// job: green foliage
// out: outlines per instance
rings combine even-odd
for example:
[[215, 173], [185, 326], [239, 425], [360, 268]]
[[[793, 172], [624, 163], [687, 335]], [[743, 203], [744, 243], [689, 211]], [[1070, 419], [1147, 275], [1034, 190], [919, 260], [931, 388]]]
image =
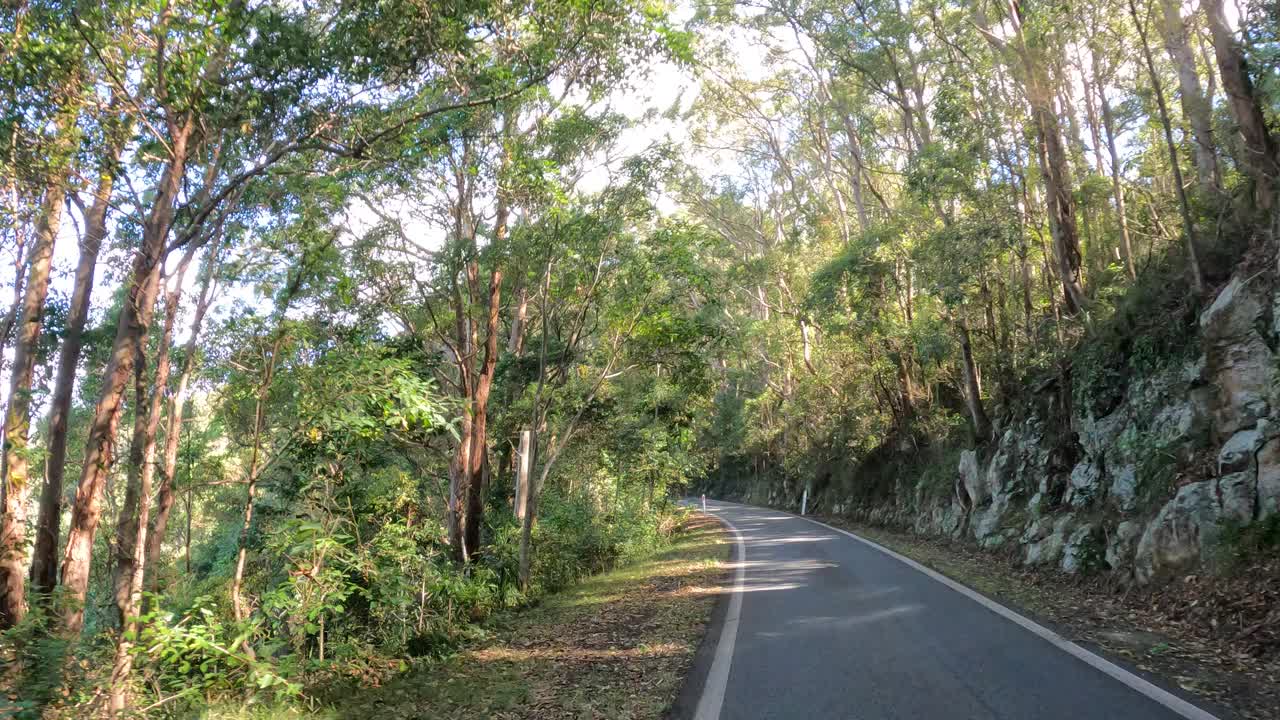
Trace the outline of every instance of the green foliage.
[[962, 450], [957, 446], [943, 445], [936, 450], [932, 449], [923, 463], [923, 467], [918, 476], [917, 491], [920, 495], [917, 505], [921, 507], [930, 507], [941, 501], [945, 502], [955, 494], [956, 472]]
[[1103, 316], [1073, 355], [1072, 371], [1074, 402], [1078, 408], [1087, 408], [1098, 417], [1106, 414], [1118, 402], [1131, 378], [1149, 375], [1187, 360], [1196, 349], [1192, 340], [1196, 330], [1196, 309], [1178, 254], [1172, 253], [1161, 258], [1158, 266], [1148, 269], [1135, 284], [1117, 297], [1104, 299], [1115, 303], [1110, 316]]
[[585, 576], [605, 571], [620, 562], [651, 553], [664, 541], [671, 525], [666, 519], [670, 508], [657, 512], [650, 510], [636, 496], [626, 499], [610, 510], [603, 510], [585, 496], [558, 497], [549, 494], [535, 542], [538, 549], [535, 563], [536, 589], [542, 593], [559, 591]]
[[227, 620], [210, 596], [202, 596], [181, 615], [170, 611], [155, 610], [142, 617], [143, 632], [135, 648], [145, 676], [167, 696], [171, 694], [188, 707], [199, 707], [211, 696], [223, 695], [236, 696], [251, 704], [269, 704], [300, 695], [301, 685], [288, 679], [291, 663], [271, 658], [272, 647], [263, 648], [265, 657], [260, 658], [247, 651], [247, 642], [262, 630], [257, 621], [239, 624]]
[[1232, 519], [1221, 522], [1212, 549], [1219, 571], [1230, 572], [1245, 566], [1251, 562], [1272, 556], [1280, 546], [1280, 515], [1273, 514], [1266, 518], [1249, 522], [1242, 522]]
[[[31, 0], [4, 11], [0, 173], [0, 248], [16, 274], [51, 183], [66, 185], [72, 207], [89, 203], [86, 181], [105, 171], [117, 180], [102, 278], [124, 282], [92, 316], [71, 425], [72, 447], [85, 445], [86, 419], [96, 408], [125, 408], [108, 423], [126, 429], [145, 405], [106, 391], [118, 317], [132, 297], [130, 260], [146, 232], [167, 224], [168, 270], [185, 247], [218, 248], [208, 275], [225, 294], [208, 316], [214, 334], [193, 340], [195, 372], [172, 480], [178, 493], [163, 546], [146, 580], [155, 590], [137, 652], [136, 696], [175, 716], [197, 713], [202, 702], [243, 703], [247, 715], [291, 714], [335, 677], [374, 682], [413, 656], [441, 658], [481, 633], [490, 619], [662, 545], [675, 512], [669, 501], [695, 482], [720, 493], [794, 505], [806, 487], [817, 502], [946, 504], [954, 491], [957, 458], [984, 414], [1002, 429], [1036, 411], [1068, 445], [1073, 418], [1110, 412], [1133, 383], [1196, 353], [1196, 314], [1179, 221], [1186, 210], [1209, 288], [1226, 279], [1259, 236], [1240, 135], [1220, 98], [1212, 103], [1223, 188], [1195, 187], [1185, 207], [1173, 190], [1175, 164], [1192, 160], [1192, 138], [1167, 152], [1150, 78], [1133, 71], [1134, 27], [1104, 2], [998, 7], [879, 0], [700, 5], [681, 27], [670, 3], [639, 0], [424, 3], [414, 0], [57, 3]], [[85, 643], [60, 646], [41, 608], [3, 638], [36, 707], [55, 703], [58, 655], [91, 667], [68, 680], [67, 712], [86, 709], [116, 636], [104, 632], [125, 483], [111, 482], [98, 502], [106, 510], [94, 541]], [[613, 99], [661, 76], [646, 64], [656, 59], [699, 70], [697, 98], [635, 120], [611, 108]], [[1242, 43], [1268, 119], [1276, 112], [1276, 11], [1255, 2], [1241, 12]], [[521, 528], [510, 509], [517, 442], [531, 427], [540, 510], [532, 531], [532, 575], [521, 584]], [[1167, 497], [1186, 457], [1162, 447], [1132, 447], [1144, 504]], [[467, 503], [481, 535], [466, 563], [448, 540], [467, 482], [480, 475], [482, 504]], [[631, 152], [635, 124], [661, 120], [689, 136]], [[47, 365], [69, 309], [56, 289], [37, 352]], [[169, 399], [172, 388], [146, 388], [162, 323], [150, 322], [139, 366], [142, 392]], [[1249, 547], [1274, 540], [1272, 529], [1239, 529], [1232, 542]], [[1063, 278], [1080, 271], [1080, 312], [1066, 308]], [[465, 446], [460, 428], [484, 420], [484, 447]], [[173, 170], [181, 197], [163, 206], [158, 183]], [[467, 447], [481, 456], [479, 473], [459, 469]], [[761, 53], [747, 72], [739, 60], [744, 40]], [[1158, 51], [1156, 78], [1173, 79], [1177, 69]], [[1078, 238], [1055, 212], [1073, 202]], [[1192, 126], [1179, 102], [1174, 127]], [[230, 611], [233, 582], [245, 610]], [[1047, 97], [1056, 123], [1037, 113]]]
[[1096, 514], [1084, 517], [1085, 521], [1091, 523], [1089, 532], [1071, 546], [1077, 572], [1083, 575], [1091, 575], [1104, 572], [1111, 569], [1106, 559], [1107, 549], [1107, 537], [1103, 529], [1102, 518]]
[[14, 671], [22, 671], [13, 689], [15, 696], [13, 705], [3, 709], [18, 720], [34, 720], [40, 717], [40, 709], [56, 697], [63, 688], [63, 667], [74, 644], [53, 633], [55, 618], [48, 608], [57, 607], [58, 600], [55, 594], [49, 606], [35, 605], [21, 622], [0, 633], [0, 647]]

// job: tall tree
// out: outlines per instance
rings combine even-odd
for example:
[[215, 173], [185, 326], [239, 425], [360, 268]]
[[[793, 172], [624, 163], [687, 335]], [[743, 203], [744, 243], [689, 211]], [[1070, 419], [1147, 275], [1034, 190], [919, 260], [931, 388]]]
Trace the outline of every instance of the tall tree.
[[1024, 14], [1024, 6], [1015, 2], [1008, 2], [1004, 14], [1013, 31], [1013, 43], [1007, 42], [987, 27], [986, 19], [980, 14], [978, 18], [979, 27], [989, 42], [1003, 54], [1012, 56], [1010, 62], [1019, 68], [1022, 86], [1031, 110], [1037, 138], [1036, 151], [1045, 187], [1045, 198], [1065, 308], [1068, 314], [1077, 314], [1085, 305], [1082, 271], [1082, 257], [1075, 210], [1075, 201], [1069, 162], [1054, 104], [1055, 91], [1052, 77], [1049, 72], [1055, 41], [1042, 30], [1033, 39], [1027, 36]]
[[141, 357], [134, 363], [134, 426], [130, 446], [127, 471], [127, 484], [122, 507], [118, 515], [114, 548], [116, 557], [112, 573], [112, 579], [118, 626], [127, 635], [131, 617], [138, 614], [134, 587], [136, 576], [140, 576], [144, 549], [137, 546], [138, 539], [146, 539], [146, 529], [139, 526], [148, 522], [155, 465], [156, 444], [171, 367], [171, 349], [184, 278], [198, 246], [190, 243], [185, 251], [171, 280], [164, 293], [164, 317], [154, 364], [154, 378], [148, 378], [146, 359]]
[[1188, 269], [1192, 279], [1192, 288], [1198, 296], [1204, 294], [1204, 280], [1200, 263], [1190, 205], [1184, 185], [1177, 149], [1172, 130], [1172, 124], [1159, 75], [1157, 71], [1148, 41], [1144, 22], [1139, 16], [1135, 0], [1128, 0], [1129, 10], [1139, 36], [1142, 53], [1155, 96], [1160, 120], [1169, 154], [1171, 169], [1174, 180], [1175, 192], [1178, 197], [1187, 257]]
[[1244, 157], [1238, 158], [1253, 180], [1255, 203], [1260, 210], [1269, 211], [1275, 206], [1278, 178], [1280, 178], [1280, 159], [1277, 155], [1277, 143], [1269, 129], [1253, 84], [1245, 55], [1227, 21], [1222, 0], [1201, 0], [1201, 6], [1206, 14], [1224, 92], [1228, 100], [1228, 107], [1243, 140]]
[[1161, 27], [1167, 51], [1177, 69], [1182, 111], [1192, 130], [1194, 159], [1199, 183], [1206, 192], [1215, 192], [1221, 189], [1221, 174], [1217, 159], [1217, 149], [1212, 126], [1212, 112], [1211, 99], [1205, 96], [1196, 66], [1196, 57], [1191, 48], [1188, 38], [1187, 24], [1181, 13], [1181, 4], [1174, 0], [1160, 0], [1163, 13], [1163, 23]]
[[79, 364], [99, 253], [108, 232], [107, 219], [122, 146], [122, 133], [116, 132], [108, 136], [108, 149], [103, 157], [91, 206], [87, 209], [65, 331], [59, 351], [58, 367], [49, 412], [45, 482], [40, 495], [38, 523], [31, 572], [34, 589], [41, 594], [50, 594], [57, 582], [57, 553], [59, 544], [69, 420], [76, 375]]
[[[15, 345], [4, 428], [3, 488], [4, 512], [0, 527], [0, 627], [9, 627], [22, 620], [26, 610], [25, 584], [26, 568], [26, 520], [29, 489], [30, 461], [28, 442], [32, 397], [32, 386], [43, 319], [44, 304], [48, 289], [55, 241], [60, 229], [67, 178], [60, 164], [50, 171], [28, 265], [28, 274]], [[65, 114], [58, 128], [59, 134], [70, 134], [74, 125], [75, 114], [74, 110]]]
[[156, 492], [155, 509], [147, 535], [147, 545], [145, 556], [144, 576], [150, 584], [155, 582], [154, 566], [161, 554], [170, 516], [176, 497], [176, 475], [189, 386], [196, 367], [202, 328], [214, 296], [215, 279], [221, 255], [222, 242], [214, 240], [201, 270], [201, 279], [189, 336], [183, 349], [182, 365], [175, 388], [168, 398], [166, 409], [165, 442], [160, 469], [160, 484]]

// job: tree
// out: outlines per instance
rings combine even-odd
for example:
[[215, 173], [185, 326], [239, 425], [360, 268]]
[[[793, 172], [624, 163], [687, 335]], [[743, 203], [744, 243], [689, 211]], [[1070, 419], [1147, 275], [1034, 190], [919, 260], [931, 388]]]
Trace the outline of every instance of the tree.
[[99, 253], [107, 234], [107, 218], [121, 150], [120, 134], [107, 138], [108, 148], [103, 158], [91, 206], [87, 210], [65, 332], [59, 352], [58, 366], [49, 415], [45, 483], [41, 491], [36, 539], [31, 571], [32, 582], [37, 592], [48, 595], [57, 583], [57, 559], [68, 434], [68, 422], [76, 374], [78, 369]]
[[1036, 152], [1044, 182], [1050, 226], [1066, 312], [1073, 315], [1081, 311], [1085, 304], [1081, 267], [1082, 261], [1069, 163], [1054, 105], [1055, 92], [1048, 68], [1055, 64], [1053, 41], [1041, 27], [1050, 20], [1046, 17], [1036, 17], [1036, 28], [1041, 34], [1029, 40], [1021, 4], [1009, 3], [1005, 19], [1012, 25], [1014, 42], [1011, 46], [987, 28], [984, 17], [978, 17], [979, 28], [987, 39], [1003, 54], [1012, 56], [1021, 71], [1020, 80], [1030, 108], [1037, 135]]
[[[1172, 125], [1160, 80], [1153, 60], [1144, 25], [1138, 14], [1137, 7], [1134, 0], [1128, 0], [1130, 13], [1140, 38], [1142, 52], [1156, 99], [1160, 119], [1169, 153], [1170, 161], [1183, 224], [1184, 240], [1186, 244], [1188, 268], [1192, 277], [1192, 286], [1197, 295], [1204, 293], [1204, 282], [1196, 243], [1194, 223], [1191, 217], [1191, 210], [1184, 185], [1176, 145], [1173, 138]], [[1208, 182], [1212, 183], [1213, 170], [1208, 168]], [[1184, 85], [1184, 97], [1187, 89]], [[1207, 171], [1202, 169], [1202, 176]]]
[[1206, 192], [1218, 192], [1221, 187], [1221, 175], [1217, 160], [1217, 147], [1214, 137], [1211, 118], [1212, 106], [1202, 89], [1196, 65], [1196, 60], [1189, 43], [1186, 23], [1181, 14], [1181, 6], [1173, 0], [1160, 0], [1163, 17], [1162, 32], [1168, 54], [1177, 67], [1181, 103], [1183, 114], [1191, 126], [1194, 142], [1193, 150], [1199, 183]]
[[[40, 130], [41, 110], [35, 110], [33, 134], [45, 147], [44, 167], [41, 173], [41, 197], [30, 248], [26, 253], [27, 274], [20, 311], [15, 301], [14, 309], [17, 327], [4, 426], [4, 455], [2, 463], [4, 520], [0, 521], [0, 627], [9, 627], [22, 620], [26, 610], [26, 540], [30, 466], [29, 439], [33, 384], [55, 243], [61, 227], [69, 177], [74, 163], [85, 71], [76, 55], [76, 46], [60, 27], [47, 33], [44, 27], [36, 27], [27, 38], [20, 27], [14, 32], [16, 61], [30, 62], [23, 54], [45, 55], [51, 77], [37, 81], [36, 92], [23, 99], [49, 102], [55, 108], [48, 133]], [[60, 13], [41, 8], [37, 19], [56, 21]], [[6, 78], [7, 82], [20, 87], [30, 79], [19, 76]]]
[[1244, 156], [1238, 159], [1253, 179], [1255, 204], [1260, 210], [1269, 211], [1274, 207], [1276, 190], [1275, 178], [1280, 177], [1280, 160], [1277, 155], [1277, 144], [1268, 127], [1253, 86], [1246, 59], [1227, 21], [1221, 0], [1202, 0], [1201, 5], [1207, 16], [1216, 59], [1229, 110], [1244, 141]]

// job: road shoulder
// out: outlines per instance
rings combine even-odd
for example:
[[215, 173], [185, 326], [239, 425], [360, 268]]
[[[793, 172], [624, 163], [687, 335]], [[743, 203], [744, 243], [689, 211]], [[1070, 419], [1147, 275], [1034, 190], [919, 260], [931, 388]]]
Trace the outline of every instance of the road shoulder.
[[695, 515], [683, 528], [672, 546], [655, 556], [590, 579], [527, 610], [513, 615], [493, 639], [440, 662], [426, 663], [380, 688], [363, 693], [339, 709], [342, 717], [429, 718], [440, 720], [485, 717], [505, 720], [557, 717], [588, 717], [627, 720], [659, 717], [671, 707], [694, 660], [718, 597], [732, 538], [715, 520]]
[[1171, 620], [1162, 614], [1150, 593], [1122, 593], [1098, 579], [1023, 568], [1016, 558], [938, 539], [873, 527], [839, 518], [819, 517], [822, 523], [848, 531], [900, 554], [1046, 626], [1058, 634], [1176, 694], [1204, 705], [1221, 718], [1236, 717], [1263, 720], [1280, 718], [1280, 664], [1275, 657], [1260, 658], [1232, 647], [1231, 643], [1207, 637], [1204, 629]]
[[[705, 631], [675, 701], [664, 716], [669, 720], [694, 720], [722, 645], [725, 641], [726, 625], [732, 599], [731, 588], [734, 580], [732, 568], [743, 563], [744, 545], [740, 540], [730, 542], [726, 570], [721, 574], [720, 585], [723, 590], [717, 596]], [[718, 522], [728, 538], [737, 534], [728, 522], [714, 515], [708, 514], [704, 516]]]

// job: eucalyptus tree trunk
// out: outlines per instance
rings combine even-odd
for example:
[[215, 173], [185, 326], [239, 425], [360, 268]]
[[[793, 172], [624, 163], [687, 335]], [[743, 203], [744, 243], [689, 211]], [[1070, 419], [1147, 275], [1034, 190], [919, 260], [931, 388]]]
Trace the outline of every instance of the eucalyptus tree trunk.
[[[495, 269], [490, 274], [488, 297], [484, 321], [484, 356], [478, 371], [470, 360], [477, 350], [471, 345], [469, 329], [475, 322], [461, 305], [460, 291], [455, 294], [455, 314], [459, 346], [471, 349], [461, 353], [458, 362], [465, 409], [459, 440], [450, 467], [449, 535], [456, 561], [467, 562], [479, 546], [484, 507], [483, 494], [489, 469], [487, 454], [487, 411], [497, 359], [502, 271]], [[479, 266], [473, 261], [466, 268], [468, 292], [473, 298], [479, 293]]]
[[1050, 224], [1063, 292], [1064, 306], [1069, 314], [1075, 315], [1084, 308], [1084, 296], [1082, 274], [1082, 259], [1072, 186], [1065, 150], [1057, 119], [1046, 96], [1042, 101], [1033, 101], [1033, 114], [1035, 118], [1043, 160], [1042, 168], [1046, 189], [1047, 208], [1050, 215]]
[[114, 445], [125, 393], [135, 362], [142, 355], [143, 345], [152, 320], [169, 232], [188, 157], [188, 150], [195, 124], [189, 117], [175, 128], [169, 145], [171, 153], [161, 174], [148, 216], [144, 222], [141, 246], [135, 255], [127, 295], [119, 317], [116, 334], [97, 403], [88, 428], [88, 440], [72, 512], [70, 529], [62, 563], [62, 581], [70, 602], [61, 619], [62, 632], [74, 636], [82, 630], [94, 539], [100, 519], [102, 496], [114, 459]]
[[[528, 433], [528, 455], [522, 460], [531, 470], [536, 467], [539, 439], [539, 430], [544, 418], [541, 410], [543, 393], [546, 385], [548, 353], [548, 298], [550, 294], [552, 262], [549, 254], [540, 290], [539, 301], [539, 311], [541, 326], [537, 382], [535, 389]], [[541, 490], [541, 478], [535, 481], [530, 471], [528, 486], [523, 492], [523, 510], [518, 556], [518, 580], [521, 588], [528, 590], [531, 578], [532, 556], [532, 532], [538, 509], [538, 503]]]
[[975, 436], [979, 442], [984, 442], [991, 438], [991, 424], [984, 407], [981, 397], [981, 388], [976, 363], [973, 356], [969, 329], [965, 320], [958, 318], [956, 322], [957, 329], [960, 336], [965, 384], [965, 397], [973, 423]]
[[842, 107], [840, 112], [843, 128], [845, 132], [848, 156], [847, 170], [853, 202], [857, 215], [860, 232], [865, 232], [870, 225], [863, 190], [863, 175], [865, 171], [865, 165], [860, 138], [852, 119]]
[[1191, 275], [1193, 289], [1197, 295], [1203, 295], [1204, 291], [1203, 277], [1196, 245], [1194, 225], [1184, 184], [1176, 144], [1174, 140], [1170, 118], [1159, 76], [1155, 66], [1144, 26], [1139, 16], [1134, 0], [1128, 0], [1129, 9], [1140, 39], [1142, 53], [1157, 102], [1157, 106], [1169, 155], [1176, 193], [1178, 197], [1187, 253], [1188, 269]]
[[184, 418], [189, 383], [195, 368], [198, 342], [204, 319], [213, 298], [212, 287], [219, 254], [215, 247], [210, 252], [206, 260], [190, 335], [184, 348], [183, 363], [174, 392], [168, 399], [165, 444], [160, 471], [161, 482], [157, 491], [155, 514], [147, 535], [144, 575], [154, 585], [154, 567], [161, 550], [172, 508], [175, 501], [175, 481], [180, 441]]
[[134, 410], [135, 419], [130, 450], [127, 487], [121, 511], [117, 520], [115, 551], [116, 561], [113, 569], [112, 582], [118, 623], [122, 631], [126, 629], [130, 616], [138, 614], [133, 589], [135, 575], [142, 568], [139, 559], [145, 555], [135, 543], [146, 536], [146, 528], [141, 528], [149, 514], [150, 493], [154, 475], [156, 444], [171, 366], [171, 346], [184, 277], [197, 246], [193, 243], [187, 249], [177, 269], [174, 282], [165, 292], [164, 321], [155, 364], [156, 368], [154, 380], [148, 389], [145, 360], [140, 357], [134, 368], [135, 397]]
[[[10, 387], [4, 427], [3, 488], [4, 515], [0, 525], [0, 628], [9, 628], [23, 619], [27, 607], [25, 594], [27, 507], [29, 491], [30, 460], [28, 447], [33, 379], [55, 243], [61, 222], [66, 178], [59, 169], [49, 175], [29, 259], [28, 272], [14, 349], [14, 359], [10, 374]], [[64, 132], [70, 130], [69, 123], [62, 123]]]
[[1052, 63], [1045, 55], [1056, 52], [1049, 37], [1042, 37], [1031, 45], [1024, 34], [1023, 5], [1010, 0], [1005, 9], [1012, 31], [1011, 42], [991, 31], [982, 9], [977, 9], [977, 29], [998, 52], [1004, 54], [1009, 65], [1021, 74], [1021, 81], [1036, 128], [1037, 154], [1044, 182], [1044, 199], [1053, 240], [1053, 252], [1062, 285], [1062, 304], [1072, 316], [1084, 308], [1084, 288], [1080, 250], [1080, 233], [1075, 221], [1075, 199], [1070, 167], [1059, 121], [1053, 107], [1053, 84], [1048, 68]]
[[[1136, 278], [1136, 270], [1127, 218], [1124, 189], [1122, 182], [1122, 170], [1117, 149], [1114, 116], [1112, 109], [1106, 95], [1104, 82], [1099, 78], [1095, 78], [1098, 89], [1099, 103], [1111, 167], [1112, 191], [1120, 234], [1120, 249], [1127, 273], [1132, 281]], [[1094, 46], [1093, 53], [1095, 73], [1100, 64], [1100, 55], [1098, 49]]]
[[45, 482], [40, 496], [39, 513], [31, 573], [31, 579], [36, 592], [45, 595], [52, 592], [57, 582], [57, 562], [68, 434], [68, 423], [77, 370], [83, 345], [83, 334], [89, 311], [97, 261], [107, 231], [106, 220], [114, 183], [115, 163], [119, 160], [120, 148], [116, 146], [110, 150], [101, 170], [92, 204], [86, 213], [84, 233], [81, 243], [64, 337], [61, 345], [49, 416]]
[[[1046, 204], [1066, 313], [1073, 315], [1079, 313], [1085, 305], [1082, 272], [1082, 259], [1069, 162], [1059, 122], [1054, 107], [1054, 87], [1048, 70], [1049, 62], [1043, 55], [1052, 50], [1048, 37], [1034, 46], [1028, 43], [1024, 34], [1023, 7], [1017, 3], [1009, 2], [1007, 17], [1013, 28], [1013, 44], [1012, 51], [1022, 75], [1022, 82], [1036, 129], [1038, 156], [1046, 191]], [[985, 17], [979, 16], [979, 29], [993, 46], [1002, 53], [1011, 51], [1009, 45], [987, 27]]]
[[[108, 694], [108, 708], [113, 715], [125, 710], [128, 694], [128, 679], [132, 669], [132, 649], [137, 637], [145, 566], [151, 490], [154, 476], [156, 435], [160, 422], [170, 367], [170, 350], [184, 276], [197, 246], [193, 243], [185, 252], [177, 270], [172, 286], [166, 290], [164, 326], [156, 363], [156, 374], [148, 399], [144, 364], [140, 361], [135, 367], [136, 416], [143, 417], [144, 404], [147, 410], [144, 421], [135, 423], [134, 442], [142, 441], [141, 453], [131, 447], [131, 460], [140, 459], [141, 465], [130, 467], [130, 475], [136, 474], [135, 506], [132, 510], [126, 505], [119, 524], [117, 542], [118, 560], [113, 577], [116, 604], [120, 617], [120, 633], [118, 638]], [[142, 429], [142, 438], [136, 433], [140, 424]]]
[[1191, 127], [1194, 144], [1194, 156], [1199, 184], [1207, 191], [1217, 192], [1221, 187], [1221, 175], [1217, 160], [1216, 142], [1213, 136], [1210, 102], [1203, 92], [1196, 66], [1196, 60], [1187, 39], [1187, 26], [1181, 15], [1181, 3], [1176, 0], [1161, 0], [1163, 15], [1163, 36], [1168, 54], [1177, 68], [1182, 111]]
[[1102, 93], [1103, 89], [1097, 79], [1096, 70], [1091, 82], [1090, 74], [1086, 70], [1082, 57], [1078, 53], [1076, 64], [1080, 72], [1087, 118], [1092, 145], [1095, 170], [1098, 175], [1106, 175], [1106, 165], [1104, 161], [1103, 150], [1104, 143], [1102, 139], [1101, 122], [1095, 95]]
[[500, 301], [502, 272], [496, 269], [491, 272], [485, 331], [485, 350], [481, 369], [475, 385], [475, 392], [472, 403], [473, 416], [471, 432], [469, 479], [467, 492], [468, 518], [466, 537], [467, 547], [474, 552], [480, 545], [480, 533], [484, 509], [484, 491], [487, 485], [489, 472], [487, 425], [487, 412], [499, 349], [498, 345]]
[[1239, 159], [1254, 181], [1255, 203], [1260, 210], [1270, 211], [1275, 203], [1275, 195], [1280, 177], [1280, 161], [1277, 157], [1277, 144], [1269, 130], [1251, 79], [1245, 57], [1226, 19], [1222, 0], [1201, 0], [1201, 5], [1206, 12], [1223, 89], [1228, 99], [1228, 107], [1244, 142], [1244, 157]]

